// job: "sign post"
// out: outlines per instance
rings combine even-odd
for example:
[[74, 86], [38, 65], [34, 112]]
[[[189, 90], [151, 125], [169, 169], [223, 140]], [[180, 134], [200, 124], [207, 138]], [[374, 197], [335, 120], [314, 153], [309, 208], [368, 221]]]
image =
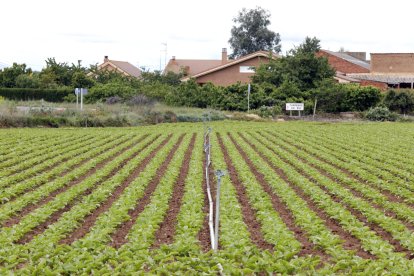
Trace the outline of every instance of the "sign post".
[[76, 108], [78, 109], [79, 102], [79, 98], [80, 88], [75, 88], [76, 100]]
[[80, 95], [80, 110], [83, 110], [83, 95], [87, 95], [88, 93], [88, 89], [86, 88], [75, 88], [76, 100], [76, 108], [78, 108], [79, 102], [79, 93]]
[[304, 103], [286, 103], [286, 110], [290, 111], [290, 116], [292, 116], [292, 111], [298, 111], [299, 115], [300, 118], [301, 114], [301, 111], [305, 110], [304, 109]]

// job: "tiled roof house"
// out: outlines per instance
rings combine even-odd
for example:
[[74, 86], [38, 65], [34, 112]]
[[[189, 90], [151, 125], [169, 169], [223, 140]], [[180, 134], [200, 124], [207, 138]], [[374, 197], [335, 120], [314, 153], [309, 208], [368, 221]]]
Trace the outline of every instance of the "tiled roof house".
[[141, 74], [141, 70], [128, 62], [124, 61], [109, 60], [108, 56], [107, 56], [104, 57], [104, 62], [98, 66], [98, 69], [101, 70], [116, 71], [126, 76], [137, 77], [135, 78], [140, 78]]
[[263, 63], [268, 63], [271, 58], [276, 58], [280, 56], [264, 51], [259, 51], [234, 60], [229, 60], [227, 56], [227, 49], [223, 47], [222, 51], [221, 60], [209, 60], [177, 59], [173, 56], [165, 68], [164, 72], [171, 72], [178, 73], [182, 72], [184, 76], [181, 81], [186, 81], [192, 78], [201, 85], [210, 82], [216, 85], [227, 86], [238, 82], [243, 83], [249, 83], [254, 73], [254, 68]]

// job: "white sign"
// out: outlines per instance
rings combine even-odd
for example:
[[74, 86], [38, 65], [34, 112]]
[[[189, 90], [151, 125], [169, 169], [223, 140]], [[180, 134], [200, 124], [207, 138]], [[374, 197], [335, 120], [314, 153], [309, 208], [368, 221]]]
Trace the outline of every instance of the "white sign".
[[286, 110], [294, 110], [303, 111], [304, 109], [304, 103], [286, 103]]
[[84, 88], [75, 88], [75, 94], [78, 95], [82, 94], [83, 95], [87, 95], [88, 93], [88, 89]]

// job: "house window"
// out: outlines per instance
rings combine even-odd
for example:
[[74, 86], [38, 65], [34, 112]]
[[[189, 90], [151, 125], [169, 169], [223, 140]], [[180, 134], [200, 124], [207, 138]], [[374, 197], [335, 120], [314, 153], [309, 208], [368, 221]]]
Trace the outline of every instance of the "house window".
[[254, 66], [240, 66], [240, 73], [255, 73], [255, 70]]

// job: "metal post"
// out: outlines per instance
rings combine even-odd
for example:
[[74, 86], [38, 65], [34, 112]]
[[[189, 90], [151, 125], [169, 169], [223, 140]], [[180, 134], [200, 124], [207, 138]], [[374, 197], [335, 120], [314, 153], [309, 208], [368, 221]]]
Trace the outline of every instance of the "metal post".
[[249, 82], [248, 87], [248, 114], [250, 110], [250, 96], [251, 86]]
[[81, 96], [79, 97], [81, 98], [80, 109], [83, 110], [83, 88], [81, 88], [80, 91]]
[[315, 98], [315, 101], [313, 111], [313, 121], [315, 118], [316, 109], [317, 103], [317, 98]]
[[75, 89], [76, 99], [76, 109], [78, 109], [79, 103], [79, 93], [80, 91], [79, 90], [81, 89], [77, 88]]
[[219, 231], [219, 227], [220, 207], [220, 195], [221, 181], [221, 177], [223, 177], [226, 173], [225, 171], [217, 170], [215, 173], [217, 177], [218, 182], [217, 185], [216, 206], [215, 226], [215, 244], [214, 249], [217, 250], [218, 250]]

